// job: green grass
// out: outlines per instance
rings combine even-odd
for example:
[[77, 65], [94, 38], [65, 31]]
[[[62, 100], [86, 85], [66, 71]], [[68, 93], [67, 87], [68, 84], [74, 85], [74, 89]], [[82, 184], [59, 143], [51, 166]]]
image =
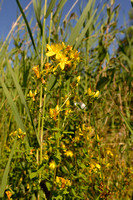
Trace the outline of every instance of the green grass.
[[[27, 15], [26, 11], [22, 9], [20, 2], [16, 0], [16, 2], [23, 18], [18, 17], [17, 22], [17, 28], [15, 33], [14, 26], [0, 48], [1, 73], [0, 80], [0, 116], [1, 120], [0, 125], [0, 199], [31, 199], [35, 200], [48, 199], [83, 199], [88, 200], [113, 199], [128, 200], [133, 198], [133, 166], [133, 152], [132, 148], [133, 136], [133, 116], [132, 99], [133, 95], [132, 44], [131, 26], [124, 30], [126, 43], [121, 40], [114, 40], [117, 34], [122, 33], [117, 27], [117, 19], [119, 15], [119, 8], [114, 6], [113, 0], [108, 8], [106, 2], [100, 10], [95, 8], [95, 1], [88, 1], [84, 10], [80, 4], [81, 14], [78, 18], [72, 19], [77, 16], [73, 11], [66, 13], [65, 21], [61, 21], [61, 14], [66, 1], [59, 1], [51, 0], [49, 6], [46, 0], [43, 5], [41, 0], [33, 1], [36, 23], [33, 29], [31, 26], [31, 21], [27, 21]], [[14, 47], [9, 51], [8, 49], [12, 39], [14, 42]], [[114, 50], [110, 54], [110, 46], [114, 44]], [[73, 20], [75, 20], [76, 25], [72, 28]], [[117, 43], [120, 48], [115, 48]]]

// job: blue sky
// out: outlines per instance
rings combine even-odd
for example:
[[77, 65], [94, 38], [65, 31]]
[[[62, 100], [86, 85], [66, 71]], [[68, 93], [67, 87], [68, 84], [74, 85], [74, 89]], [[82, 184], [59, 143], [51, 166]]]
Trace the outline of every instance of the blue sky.
[[[3, 35], [3, 39], [5, 39], [11, 28], [13, 24], [16, 20], [17, 12], [17, 5], [16, 0], [0, 0], [0, 39]], [[116, 0], [116, 4], [120, 4], [120, 10], [119, 17], [118, 26], [120, 26], [124, 24], [124, 15], [127, 23], [128, 21], [128, 13], [131, 8], [131, 5], [130, 0]], [[67, 13], [76, 0], [67, 0], [67, 2], [65, 6], [65, 12]], [[20, 2], [23, 8], [25, 8], [28, 4], [31, 1], [29, 0], [20, 0]], [[33, 8], [32, 5], [29, 8], [29, 15], [32, 15]], [[81, 0], [79, 0], [79, 3], [81, 3]], [[85, 2], [88, 0], [82, 0]], [[78, 6], [74, 8], [77, 9], [78, 7]], [[97, 0], [98, 2], [101, 0]], [[49, 3], [49, 0], [48, 1]]]

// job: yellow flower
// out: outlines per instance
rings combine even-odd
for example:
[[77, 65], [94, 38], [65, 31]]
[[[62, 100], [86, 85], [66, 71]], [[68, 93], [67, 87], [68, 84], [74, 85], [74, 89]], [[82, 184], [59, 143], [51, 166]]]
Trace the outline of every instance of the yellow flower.
[[78, 83], [80, 82], [80, 78], [82, 77], [79, 76], [76, 78]]
[[91, 92], [93, 91], [89, 88], [88, 87], [88, 91], [87, 91], [89, 96], [93, 96], [95, 93], [96, 92]]
[[8, 200], [11, 200], [11, 198], [10, 198], [12, 195], [11, 191], [6, 191], [6, 194], [8, 198]]
[[68, 45], [67, 46], [65, 50], [65, 54], [66, 54], [71, 51], [72, 51], [72, 46]]
[[107, 163], [106, 166], [108, 168], [111, 166], [110, 163]]
[[62, 151], [66, 151], [66, 147], [64, 143], [62, 143], [61, 148], [64, 150]]
[[46, 154], [42, 157], [46, 160], [50, 159], [49, 158], [47, 154]]
[[64, 188], [66, 187], [64, 186], [71, 186], [71, 181], [62, 177], [60, 177], [56, 176], [56, 182], [59, 186], [59, 187], [63, 189]]
[[67, 100], [66, 103], [67, 108], [70, 104], [70, 100]]
[[66, 55], [60, 54], [59, 63], [59, 67], [60, 65], [61, 70], [64, 70], [66, 64], [70, 64], [70, 60], [69, 62], [68, 57], [64, 56]]
[[76, 136], [74, 140], [75, 142], [79, 142], [80, 139], [79, 136]]
[[50, 108], [49, 112], [51, 119], [54, 115], [54, 109], [52, 108]]
[[99, 91], [93, 92], [92, 91], [89, 87], [87, 91], [87, 92], [89, 96], [94, 97], [92, 98], [97, 98], [99, 95]]
[[58, 53], [62, 50], [63, 46], [64, 45], [58, 44], [52, 44], [51, 47], [48, 43], [47, 46], [47, 51], [46, 56], [51, 57], [56, 55], [56, 53], [58, 58]]
[[99, 95], [99, 91], [97, 91], [94, 96], [94, 98], [97, 98]]
[[107, 155], [110, 155], [112, 158], [114, 156], [112, 152], [109, 150], [107, 150]]
[[86, 130], [85, 124], [82, 124], [82, 130]]
[[27, 189], [31, 188], [30, 187], [29, 183], [28, 185], [27, 183]]
[[90, 139], [89, 135], [87, 135], [86, 138], [87, 141], [91, 140]]
[[66, 181], [66, 185], [71, 186], [72, 185], [71, 181], [67, 179]]
[[67, 109], [65, 112], [66, 117], [68, 115], [73, 111], [71, 109]]
[[54, 160], [52, 160], [49, 164], [49, 168], [54, 169], [55, 169], [56, 165]]
[[59, 183], [60, 181], [60, 177], [56, 176], [56, 183]]
[[32, 97], [33, 97], [33, 94], [31, 90], [29, 92], [29, 96]]
[[57, 113], [59, 110], [59, 105], [56, 105], [55, 109]]
[[19, 127], [18, 130], [19, 134], [22, 134], [23, 132]]
[[102, 167], [98, 164], [96, 164], [96, 167], [99, 169]]
[[73, 157], [73, 152], [70, 150], [69, 150], [65, 152], [65, 155], [68, 157]]
[[46, 72], [46, 76], [48, 74], [51, 68], [52, 68], [50, 63], [47, 62], [45, 65]]
[[95, 167], [93, 163], [91, 163], [90, 166], [90, 167], [92, 171]]
[[37, 90], [35, 90], [34, 94], [30, 89], [28, 96], [32, 98], [33, 100], [34, 101], [35, 101], [35, 97], [37, 94]]
[[74, 61], [79, 62], [80, 60], [79, 54], [81, 54], [76, 50], [72, 50], [70, 53], [70, 58]]
[[38, 79], [40, 78], [39, 67], [39, 65], [35, 66], [31, 69], [35, 72], [35, 73]]
[[80, 127], [79, 129], [79, 135], [83, 136], [83, 133]]
[[76, 81], [77, 81], [76, 85], [77, 87], [80, 81], [80, 76], [79, 76], [77, 78], [76, 76]]
[[59, 111], [59, 106], [57, 104], [55, 108], [56, 109], [50, 108], [49, 113], [51, 118], [55, 118], [53, 119], [56, 120], [56, 116], [58, 115]]

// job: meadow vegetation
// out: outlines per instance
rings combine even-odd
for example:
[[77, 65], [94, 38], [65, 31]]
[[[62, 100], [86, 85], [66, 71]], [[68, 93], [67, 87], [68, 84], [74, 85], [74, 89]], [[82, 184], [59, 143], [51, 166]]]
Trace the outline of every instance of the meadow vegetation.
[[[0, 48], [0, 120], [0, 199], [37, 200], [45, 199], [70, 200], [99, 200], [103, 199], [122, 200], [133, 200], [133, 96], [133, 43], [132, 24], [118, 28], [117, 23], [119, 15], [119, 7], [114, 0], [106, 1], [102, 4], [94, 0], [86, 1], [85, 7], [82, 6], [82, 1], [78, 1], [79, 5], [80, 15], [73, 9], [66, 13], [64, 20], [62, 18], [67, 0], [51, 1], [32, 0], [34, 15], [29, 19], [28, 11], [30, 4], [23, 10], [19, 0], [16, 0], [20, 13], [8, 36], [5, 41], [1, 41]], [[12, 41], [14, 42], [14, 46], [9, 48]], [[121, 34], [124, 35], [123, 39], [119, 39]], [[133, 15], [130, 11], [130, 18]]]

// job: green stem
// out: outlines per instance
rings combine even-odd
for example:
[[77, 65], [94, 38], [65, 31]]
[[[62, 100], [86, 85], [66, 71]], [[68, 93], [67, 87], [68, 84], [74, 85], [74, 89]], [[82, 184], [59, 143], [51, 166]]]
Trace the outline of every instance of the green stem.
[[[41, 143], [40, 152], [40, 157], [39, 161], [40, 159], [40, 165], [42, 161], [42, 146], [43, 130], [43, 122], [44, 124], [43, 115], [45, 110], [44, 106], [45, 104], [44, 102], [43, 109], [43, 114], [42, 111], [43, 97], [42, 99], [43, 91], [43, 85], [41, 82], [40, 95], [40, 107], [39, 105], [40, 109], [39, 115], [38, 130], [38, 135], [40, 138]], [[45, 19], [46, 14], [47, 0], [45, 0], [44, 10], [44, 14], [43, 27], [42, 42], [41, 57], [41, 72], [43, 69], [43, 64], [44, 56], [43, 58], [44, 51], [45, 35], [45, 29], [46, 17]], [[41, 117], [42, 119], [42, 125], [41, 122]], [[41, 128], [41, 133], [40, 131]]]
[[50, 44], [50, 39], [52, 27], [53, 14], [53, 12], [51, 12], [50, 20], [50, 24], [49, 33], [48, 44]]
[[[57, 126], [58, 130], [58, 138], [56, 139], [57, 151], [57, 157], [59, 155], [59, 151], [60, 139], [60, 111], [58, 114], [58, 122]], [[58, 103], [59, 109], [61, 104], [62, 103], [61, 100], [61, 90], [62, 78], [60, 74], [59, 83], [59, 99]], [[57, 168], [57, 166], [54, 171], [53, 183], [52, 190], [53, 190], [54, 183], [56, 178]]]
[[[98, 137], [96, 124], [95, 119], [94, 107], [94, 103], [92, 104], [93, 108], [93, 111], [92, 112], [94, 125], [95, 129], [96, 139], [96, 143], [99, 157], [99, 161], [100, 165], [101, 166], [102, 166], [102, 161], [101, 157], [100, 148], [98, 144]], [[103, 172], [102, 167], [101, 167], [101, 172], [102, 180], [103, 182]]]
[[85, 94], [87, 92], [88, 84], [88, 79], [87, 81], [88, 77], [87, 73], [88, 69], [89, 58], [88, 53], [89, 52], [88, 45], [88, 39], [86, 42], [86, 51], [85, 64]]

